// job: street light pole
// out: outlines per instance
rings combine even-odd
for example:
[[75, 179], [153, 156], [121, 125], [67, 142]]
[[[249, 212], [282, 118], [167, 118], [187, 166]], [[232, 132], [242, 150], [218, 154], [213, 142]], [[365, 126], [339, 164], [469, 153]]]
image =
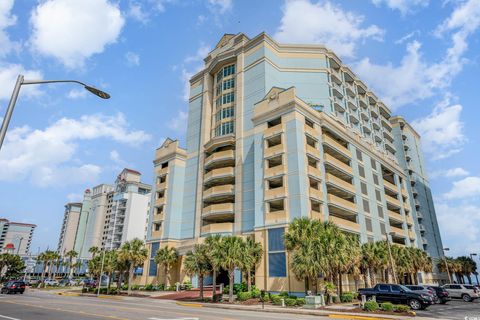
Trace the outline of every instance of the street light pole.
[[[475, 274], [477, 285], [479, 285], [478, 275], [478, 271], [475, 271]], [[471, 253], [470, 256], [473, 261], [474, 261], [473, 256], [477, 256], [477, 253]]]
[[395, 265], [392, 256], [391, 249], [390, 245], [389, 236], [393, 236], [395, 234], [394, 232], [390, 232], [387, 236], [387, 245], [389, 254], [390, 262], [394, 278], [395, 283], [399, 283], [398, 282]]
[[20, 91], [21, 85], [41, 84], [58, 83], [76, 83], [82, 85], [85, 89], [103, 99], [109, 99], [110, 95], [107, 93], [86, 84], [82, 82], [75, 80], [34, 80], [30, 81], [28, 80], [24, 80], [24, 75], [18, 75], [16, 83], [3, 120], [2, 125], [0, 129], [0, 151], [3, 144], [6, 134], [13, 112]]
[[[446, 256], [444, 253], [444, 260], [446, 268], [447, 274], [448, 274], [449, 282], [452, 283], [450, 272], [448, 267], [447, 258], [446, 260]], [[449, 248], [443, 248], [443, 251], [449, 251]]]

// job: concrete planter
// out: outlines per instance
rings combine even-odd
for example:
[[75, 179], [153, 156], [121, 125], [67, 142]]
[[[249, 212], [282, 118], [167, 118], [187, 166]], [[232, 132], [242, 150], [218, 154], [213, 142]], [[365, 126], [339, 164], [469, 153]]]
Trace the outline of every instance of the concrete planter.
[[305, 303], [304, 308], [309, 309], [316, 309], [321, 307], [324, 306], [324, 299], [323, 295], [318, 295], [316, 296], [306, 296], [305, 299]]

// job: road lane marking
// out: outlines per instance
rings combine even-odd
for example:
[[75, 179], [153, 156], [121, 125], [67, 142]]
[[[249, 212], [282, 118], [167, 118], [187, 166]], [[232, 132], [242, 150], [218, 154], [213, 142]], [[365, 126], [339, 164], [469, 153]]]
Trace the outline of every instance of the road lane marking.
[[329, 314], [328, 316], [329, 318], [342, 319], [346, 319], [365, 320], [392, 320], [392, 318], [385, 318], [375, 317], [363, 316], [359, 316], [344, 314], [346, 315], [338, 314]]
[[176, 302], [177, 305], [189, 307], [203, 307], [203, 305], [202, 304], [194, 303], [190, 303]]
[[[59, 308], [41, 306], [30, 304], [21, 303], [10, 301], [4, 301], [7, 303], [28, 306], [35, 308], [39, 308], [49, 310], [53, 310], [57, 311], [73, 313], [78, 314], [83, 314], [89, 316], [104, 318], [109, 318], [119, 320], [129, 320], [131, 319], [107, 315], [91, 313], [89, 313], [81, 311], [67, 310]], [[17, 320], [21, 320], [12, 318], [10, 319]]]
[[12, 320], [19, 320], [21, 319], [6, 316], [0, 315], [0, 318]]
[[148, 318], [148, 320], [199, 320], [199, 318], [167, 318], [169, 319], [165, 318], [161, 318], [151, 317], [152, 318]]

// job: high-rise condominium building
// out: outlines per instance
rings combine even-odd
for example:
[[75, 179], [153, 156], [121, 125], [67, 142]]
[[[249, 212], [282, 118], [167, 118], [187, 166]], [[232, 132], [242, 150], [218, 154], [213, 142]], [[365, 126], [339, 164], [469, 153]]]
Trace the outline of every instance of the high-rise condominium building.
[[80, 215], [82, 208], [82, 203], [68, 203], [65, 205], [65, 209], [63, 221], [58, 243], [57, 252], [63, 255], [68, 252], [74, 249], [75, 245], [76, 239], [79, 223]]
[[[255, 273], [255, 283], [261, 290], [303, 292], [304, 284], [298, 281], [290, 270], [283, 239], [284, 230], [295, 217], [306, 217], [333, 222], [346, 232], [357, 234], [362, 242], [390, 239], [395, 244], [425, 248], [415, 206], [416, 201], [410, 192], [411, 176], [397, 154], [399, 146], [396, 130], [392, 130], [391, 112], [333, 52], [320, 45], [281, 45], [264, 33], [251, 39], [241, 33], [236, 35], [224, 35], [214, 49], [205, 59], [205, 67], [191, 78], [186, 150], [179, 147], [177, 141], [168, 140], [157, 150], [154, 163], [156, 177], [147, 233], [151, 257], [146, 266], [145, 281], [152, 281], [157, 273], [153, 258], [158, 247], [175, 246], [181, 255], [210, 234], [253, 236], [263, 246], [264, 256]], [[182, 256], [169, 279], [174, 282], [183, 280]], [[428, 229], [433, 238], [440, 239], [435, 219], [430, 219], [433, 227]], [[427, 239], [428, 245], [438, 252], [439, 242]], [[419, 170], [417, 178], [427, 185], [424, 172]], [[424, 208], [430, 216], [435, 217], [432, 205]], [[343, 284], [353, 286], [351, 278], [344, 276]], [[417, 145], [408, 152], [418, 152], [418, 140], [411, 139]]]
[[23, 256], [27, 255], [29, 252], [34, 230], [36, 227], [36, 225], [32, 224], [13, 222], [6, 219], [0, 218], [0, 253], [6, 252], [16, 254]]

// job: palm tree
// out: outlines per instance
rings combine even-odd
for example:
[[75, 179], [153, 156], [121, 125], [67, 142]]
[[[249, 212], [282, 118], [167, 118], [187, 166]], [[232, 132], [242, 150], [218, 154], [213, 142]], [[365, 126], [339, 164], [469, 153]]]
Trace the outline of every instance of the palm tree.
[[255, 270], [257, 265], [259, 264], [263, 254], [263, 250], [261, 244], [254, 241], [253, 237], [249, 236], [244, 243], [243, 253], [242, 264], [243, 269], [247, 276], [247, 287], [249, 292], [251, 291], [252, 287], [251, 274], [252, 276], [252, 270]]
[[148, 256], [148, 249], [146, 249], [142, 240], [135, 238], [135, 239], [125, 242], [120, 249], [118, 256], [119, 259], [129, 264], [129, 272], [128, 291], [128, 295], [131, 295], [131, 287], [133, 280], [134, 272], [134, 268], [144, 263]]
[[78, 255], [78, 253], [74, 250], [70, 250], [64, 255], [68, 258], [69, 276], [70, 280], [72, 277], [73, 263], [73, 259], [77, 257]]
[[59, 274], [59, 269], [62, 261], [61, 260], [62, 256], [57, 252], [54, 252], [53, 256], [52, 267], [55, 266], [55, 269], [52, 268], [53, 272], [53, 279], [55, 279], [57, 275], [58, 272]]
[[52, 260], [53, 262], [56, 253], [50, 250], [46, 250], [46, 251], [39, 254], [37, 258], [37, 261], [42, 262], [43, 266], [41, 278], [41, 282], [39, 283], [38, 287], [40, 287], [45, 284], [44, 283], [46, 273], [48, 272], [49, 276], [51, 276], [51, 268]]
[[345, 241], [342, 242], [343, 246], [340, 250], [342, 251], [340, 255], [340, 273], [339, 277], [340, 281], [340, 287], [339, 285], [340, 295], [343, 291], [343, 288], [341, 278], [341, 274], [352, 274], [355, 284], [355, 291], [358, 291], [358, 285], [360, 278], [361, 273], [360, 270], [360, 263], [362, 258], [362, 254], [359, 237], [354, 234], [344, 234]]
[[460, 272], [463, 280], [463, 276], [466, 276], [468, 280], [469, 284], [472, 284], [471, 275], [473, 273], [476, 271], [476, 264], [472, 258], [470, 257], [465, 256], [461, 256], [456, 259], [459, 262], [460, 266]]
[[242, 266], [243, 250], [244, 246], [243, 241], [240, 237], [234, 236], [227, 236], [222, 239], [222, 249], [224, 256], [221, 265], [223, 269], [227, 270], [229, 278], [229, 302], [233, 302], [234, 273], [235, 269]]
[[199, 283], [200, 289], [200, 299], [203, 300], [204, 296], [203, 292], [205, 287], [203, 285], [204, 281], [204, 277], [210, 273], [211, 267], [208, 260], [207, 247], [205, 244], [195, 244], [193, 250], [187, 252], [184, 261], [184, 268], [186, 273], [191, 276], [197, 275]]
[[100, 250], [97, 246], [93, 246], [89, 248], [88, 252], [92, 254], [92, 259], [94, 259], [96, 255], [97, 254], [101, 251]]
[[117, 265], [118, 255], [116, 250], [105, 251], [105, 256], [103, 269], [106, 274], [108, 278], [107, 290], [107, 294], [109, 294], [111, 282], [111, 278], [112, 274], [116, 271]]
[[222, 243], [222, 235], [211, 235], [206, 238], [205, 243], [207, 247], [207, 252], [209, 260], [209, 263], [212, 269], [212, 277], [213, 297], [215, 300], [216, 292], [216, 285], [217, 287], [216, 281], [217, 275], [220, 270], [223, 257], [223, 253], [221, 245]]
[[164, 270], [164, 277], [165, 277], [164, 281], [165, 289], [168, 285], [168, 277], [169, 269], [177, 262], [178, 258], [177, 250], [168, 246], [157, 250], [154, 260], [155, 258], [155, 263], [160, 265], [163, 266]]
[[376, 244], [373, 242], [369, 242], [362, 244], [361, 249], [362, 255], [361, 266], [364, 272], [365, 287], [373, 287], [376, 283], [375, 270], [378, 264], [378, 259], [376, 255]]

